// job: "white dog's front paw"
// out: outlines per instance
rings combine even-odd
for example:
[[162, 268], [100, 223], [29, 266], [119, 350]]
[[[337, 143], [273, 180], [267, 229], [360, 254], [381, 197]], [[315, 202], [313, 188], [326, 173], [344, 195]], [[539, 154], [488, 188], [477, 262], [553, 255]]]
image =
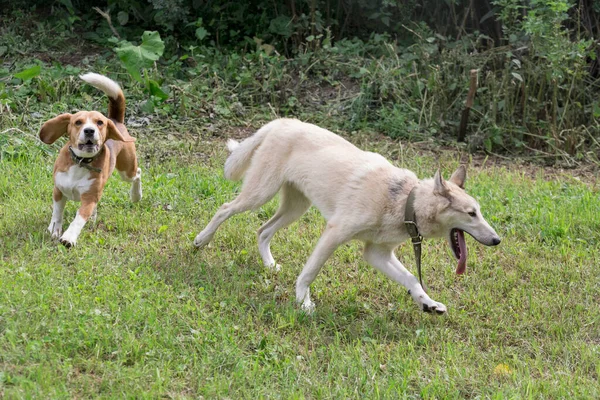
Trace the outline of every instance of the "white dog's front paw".
[[422, 309], [424, 312], [431, 313], [443, 314], [447, 312], [447, 309], [445, 305], [441, 303], [428, 299], [430, 300], [422, 303]]
[[296, 299], [297, 303], [301, 304], [301, 308], [305, 313], [310, 314], [314, 313], [315, 307], [315, 303], [311, 301], [310, 294], [310, 288], [302, 286], [297, 286], [296, 291]]
[[48, 230], [50, 233], [52, 238], [54, 239], [59, 238], [62, 234], [62, 223], [55, 222], [51, 222], [48, 228]]
[[70, 235], [68, 231], [62, 235], [59, 240], [61, 244], [63, 244], [65, 247], [70, 248], [75, 246], [77, 241], [77, 237], [76, 236], [71, 234]]
[[204, 234], [203, 232], [202, 232], [198, 234], [194, 240], [194, 246], [198, 248], [202, 248], [208, 244], [211, 240], [212, 236]]
[[313, 302], [309, 299], [307, 299], [302, 303], [301, 308], [306, 314], [312, 314], [315, 310], [316, 307], [314, 302]]
[[281, 265], [274, 262], [273, 263], [265, 264], [265, 266], [266, 268], [275, 272], [279, 272], [281, 269]]

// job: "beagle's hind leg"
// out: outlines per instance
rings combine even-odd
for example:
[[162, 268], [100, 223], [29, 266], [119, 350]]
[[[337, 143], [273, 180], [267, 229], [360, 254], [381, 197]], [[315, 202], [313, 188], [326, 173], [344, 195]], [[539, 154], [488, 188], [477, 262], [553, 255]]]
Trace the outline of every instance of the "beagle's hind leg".
[[132, 202], [137, 202], [141, 200], [142, 196], [141, 168], [138, 167], [135, 151], [135, 147], [133, 143], [128, 143], [123, 146], [116, 159], [116, 168], [123, 180], [131, 183], [130, 198]]

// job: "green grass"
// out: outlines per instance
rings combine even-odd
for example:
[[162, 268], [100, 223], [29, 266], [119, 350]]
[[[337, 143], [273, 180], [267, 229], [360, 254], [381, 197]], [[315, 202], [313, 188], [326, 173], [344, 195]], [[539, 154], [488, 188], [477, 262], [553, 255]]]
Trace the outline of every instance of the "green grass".
[[[52, 240], [46, 230], [51, 214], [52, 165], [55, 157], [44, 153], [28, 138], [15, 157], [0, 161], [0, 397], [11, 398], [333, 398], [600, 398], [600, 338], [599, 293], [600, 197], [597, 186], [587, 185], [565, 175], [553, 179], [531, 178], [517, 168], [492, 167], [470, 170], [466, 189], [480, 201], [485, 216], [503, 238], [502, 245], [489, 249], [469, 238], [469, 262], [466, 276], [454, 275], [455, 261], [443, 239], [424, 242], [424, 273], [432, 298], [449, 306], [449, 314], [440, 318], [420, 312], [405, 291], [362, 261], [360, 243], [343, 245], [324, 267], [311, 289], [318, 310], [307, 317], [293, 304], [295, 280], [323, 228], [324, 221], [314, 209], [273, 239], [273, 255], [283, 267], [278, 274], [262, 268], [254, 231], [276, 211], [276, 199], [256, 212], [239, 215], [226, 222], [206, 249], [195, 251], [191, 242], [222, 202], [233, 198], [240, 185], [223, 179], [224, 145], [218, 140], [179, 139], [166, 142], [152, 138], [140, 128], [131, 131], [140, 138], [138, 147], [143, 170], [144, 199], [138, 204], [128, 203], [128, 186], [113, 175], [100, 204], [97, 223], [85, 227], [76, 248], [69, 250]], [[447, 176], [457, 165], [457, 153], [445, 152], [438, 159], [407, 148], [399, 153], [392, 141], [365, 143], [361, 136], [353, 141], [391, 157], [397, 165], [414, 169], [421, 177], [431, 176], [439, 162]], [[403, 244], [397, 254], [409, 269], [415, 270], [410, 244]], [[70, 223], [76, 211], [76, 203], [68, 203], [64, 223]]]

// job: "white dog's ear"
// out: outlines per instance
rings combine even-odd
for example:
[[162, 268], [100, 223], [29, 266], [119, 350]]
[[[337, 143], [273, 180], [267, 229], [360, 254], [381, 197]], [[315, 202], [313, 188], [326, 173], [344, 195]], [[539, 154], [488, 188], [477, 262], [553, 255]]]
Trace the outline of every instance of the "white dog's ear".
[[434, 181], [434, 194], [445, 196], [448, 194], [448, 189], [442, 177], [439, 169], [438, 169], [435, 174], [433, 179]]
[[69, 124], [72, 114], [66, 113], [60, 115], [45, 122], [40, 129], [39, 136], [42, 141], [47, 144], [51, 144], [55, 142], [60, 137], [67, 133], [67, 128]]
[[466, 167], [462, 164], [453, 174], [449, 180], [451, 182], [455, 184], [461, 188], [464, 189], [464, 185], [466, 178]]

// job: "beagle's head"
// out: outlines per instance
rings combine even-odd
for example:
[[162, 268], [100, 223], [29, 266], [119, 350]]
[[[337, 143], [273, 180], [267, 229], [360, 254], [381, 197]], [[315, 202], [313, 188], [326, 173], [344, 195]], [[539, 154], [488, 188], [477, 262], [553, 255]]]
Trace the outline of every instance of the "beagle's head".
[[45, 122], [41, 128], [39, 135], [41, 140], [47, 144], [53, 143], [60, 137], [64, 135], [68, 135], [71, 147], [73, 151], [77, 156], [85, 158], [92, 157], [101, 150], [106, 140], [111, 139], [119, 141], [129, 142], [136, 140], [127, 133], [125, 128], [123, 133], [118, 129], [114, 122], [99, 112], [95, 111], [81, 111], [74, 114], [62, 114]]

